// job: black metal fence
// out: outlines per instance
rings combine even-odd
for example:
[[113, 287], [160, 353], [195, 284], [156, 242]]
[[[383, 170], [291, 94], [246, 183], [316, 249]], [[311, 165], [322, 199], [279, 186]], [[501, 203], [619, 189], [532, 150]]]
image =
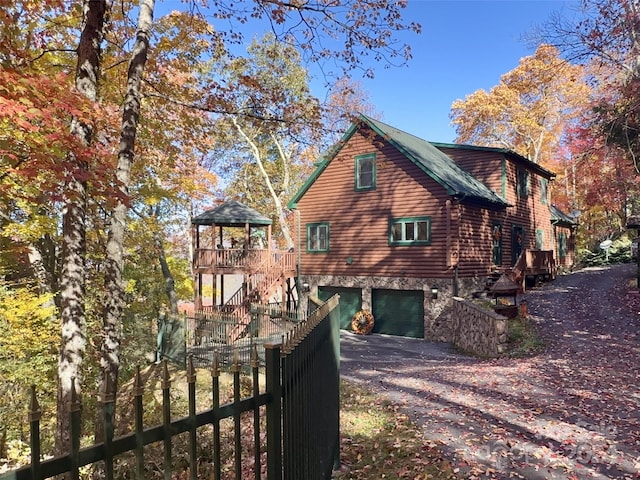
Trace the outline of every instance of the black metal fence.
[[[339, 457], [339, 298], [335, 295], [286, 334], [282, 342], [265, 344], [265, 388], [260, 392], [259, 361], [255, 348], [251, 365], [251, 395], [241, 399], [240, 362], [234, 363], [231, 368], [233, 379], [233, 400], [220, 406], [219, 365], [215, 360], [211, 366], [212, 384], [212, 408], [196, 413], [196, 372], [192, 358], [187, 363], [188, 415], [178, 419], [171, 419], [171, 386], [166, 359], [163, 363], [162, 394], [162, 424], [147, 428], [143, 428], [143, 384], [139, 371], [135, 378], [133, 407], [134, 411], [133, 431], [115, 438], [113, 416], [116, 395], [112, 394], [102, 399], [106, 435], [102, 442], [86, 448], [80, 448], [81, 428], [81, 405], [74, 398], [71, 405], [71, 425], [72, 451], [57, 458], [42, 459], [40, 448], [40, 418], [42, 414], [33, 387], [31, 399], [30, 430], [31, 464], [1, 475], [0, 480], [38, 480], [64, 474], [79, 480], [80, 468], [102, 462], [104, 479], [112, 479], [121, 477], [117, 468], [120, 455], [132, 454], [135, 459], [131, 464], [133, 471], [127, 472], [127, 477], [145, 478], [149, 471], [144, 452], [146, 446], [159, 442], [163, 445], [164, 462], [162, 468], [164, 479], [169, 480], [177, 473], [194, 480], [203, 476], [216, 479], [229, 478], [237, 479], [248, 478], [274, 480], [328, 480]], [[225, 419], [233, 419], [233, 457], [227, 474], [221, 466], [229, 464], [222, 457], [221, 422]], [[172, 455], [174, 438], [182, 434], [188, 435], [188, 467], [176, 466]], [[252, 413], [252, 459], [243, 458], [242, 442], [246, 440], [247, 429], [242, 426], [243, 412]], [[199, 459], [198, 431], [209, 428], [214, 442], [205, 462]], [[261, 429], [264, 422], [266, 433], [264, 441]]]

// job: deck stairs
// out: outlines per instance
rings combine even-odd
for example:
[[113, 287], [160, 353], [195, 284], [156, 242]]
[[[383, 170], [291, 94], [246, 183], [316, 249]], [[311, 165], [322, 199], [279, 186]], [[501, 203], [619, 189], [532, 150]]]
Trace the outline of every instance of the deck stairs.
[[490, 291], [494, 283], [504, 274], [520, 287], [519, 292], [523, 294], [526, 289], [527, 277], [532, 277], [535, 283], [544, 278], [553, 279], [556, 275], [556, 268], [553, 251], [539, 250], [527, 250], [522, 250], [522, 252], [513, 266], [505, 268], [497, 268], [490, 273], [485, 284], [485, 290]]
[[229, 342], [233, 342], [247, 335], [251, 319], [250, 308], [251, 303], [260, 303], [264, 302], [278, 290], [282, 283], [283, 274], [285, 267], [281, 258], [269, 264], [262, 264], [253, 272], [247, 276], [243, 284], [219, 309], [226, 315], [236, 318], [237, 322], [236, 326], [231, 329], [228, 338]]

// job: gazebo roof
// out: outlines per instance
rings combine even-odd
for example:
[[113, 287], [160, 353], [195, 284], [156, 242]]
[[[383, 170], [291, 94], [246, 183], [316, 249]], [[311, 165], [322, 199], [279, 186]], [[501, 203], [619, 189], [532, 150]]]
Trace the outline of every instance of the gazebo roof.
[[251, 226], [267, 226], [272, 224], [272, 220], [253, 209], [244, 205], [237, 201], [230, 201], [224, 203], [213, 209], [204, 212], [192, 218], [191, 223], [195, 225], [214, 225], [230, 227], [243, 227], [248, 224]]

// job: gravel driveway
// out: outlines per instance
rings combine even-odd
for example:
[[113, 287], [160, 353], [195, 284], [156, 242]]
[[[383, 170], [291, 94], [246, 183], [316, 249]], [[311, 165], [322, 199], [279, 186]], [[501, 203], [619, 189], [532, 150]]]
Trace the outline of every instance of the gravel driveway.
[[379, 335], [359, 336], [343, 332], [341, 347], [341, 371], [344, 378], [365, 384], [372, 390], [386, 396], [424, 428], [425, 442], [438, 445], [464, 478], [589, 479], [640, 479], [640, 295], [630, 286], [637, 267], [628, 264], [599, 269], [587, 269], [565, 276], [525, 294], [531, 319], [537, 323], [545, 341], [545, 352], [529, 358], [484, 360], [458, 355], [447, 344], [434, 344], [420, 340]]

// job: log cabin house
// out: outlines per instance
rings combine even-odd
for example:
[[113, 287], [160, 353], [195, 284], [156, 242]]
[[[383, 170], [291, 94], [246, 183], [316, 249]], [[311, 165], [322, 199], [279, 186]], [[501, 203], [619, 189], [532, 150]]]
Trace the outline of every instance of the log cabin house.
[[299, 283], [321, 299], [340, 293], [342, 328], [349, 328], [351, 316], [362, 309], [371, 311], [375, 319], [374, 332], [448, 341], [443, 319], [452, 296], [467, 296], [484, 289], [490, 279], [505, 272], [524, 286], [527, 276], [553, 278], [559, 257], [565, 266], [572, 261], [572, 220], [551, 205], [548, 184], [554, 177], [553, 173], [509, 150], [428, 142], [377, 120], [361, 115], [330, 153], [324, 157], [308, 180], [288, 204], [296, 212], [299, 233], [297, 242]]

